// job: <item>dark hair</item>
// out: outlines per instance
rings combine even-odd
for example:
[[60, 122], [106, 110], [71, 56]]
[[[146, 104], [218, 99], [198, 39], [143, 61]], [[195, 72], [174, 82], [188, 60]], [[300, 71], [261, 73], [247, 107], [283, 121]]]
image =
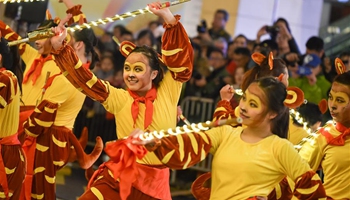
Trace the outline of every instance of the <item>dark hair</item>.
[[348, 71], [342, 74], [337, 75], [334, 80], [333, 82], [336, 82], [341, 84], [346, 85], [350, 87], [350, 71]]
[[44, 20], [38, 27], [38, 29], [45, 29], [55, 27], [59, 25], [55, 23], [54, 20]]
[[221, 54], [224, 59], [225, 57], [225, 56], [223, 52], [223, 51], [218, 48], [214, 47], [210, 47], [209, 49], [208, 47], [207, 54], [208, 59], [212, 53], [216, 52]]
[[249, 70], [245, 73], [243, 78], [242, 87], [243, 91], [247, 89], [250, 84], [251, 83], [258, 78], [270, 76], [277, 77], [281, 74], [285, 74], [287, 68], [285, 62], [281, 59], [273, 59], [273, 68], [271, 71], [268, 62], [268, 57], [266, 57], [259, 67], [259, 65], [254, 66], [253, 68]]
[[141, 38], [148, 37], [150, 39], [151, 43], [151, 47], [153, 47], [156, 43], [156, 39], [153, 34], [151, 30], [147, 29], [143, 29], [145, 30], [140, 31], [138, 35], [137, 36], [136, 40], [140, 40]]
[[85, 53], [87, 56], [91, 54], [91, 62], [89, 68], [92, 69], [94, 68], [96, 62], [100, 61], [99, 60], [98, 54], [95, 52], [94, 47], [97, 46], [98, 42], [98, 40], [95, 35], [92, 29], [87, 29], [83, 29], [82, 30], [73, 32], [73, 36], [76, 42], [81, 41], [84, 43], [85, 47]]
[[341, 53], [340, 52], [339, 58], [343, 57], [344, 56], [350, 56], [350, 51], [345, 51]]
[[6, 68], [8, 70], [12, 71], [16, 76], [17, 77], [20, 89], [21, 90], [22, 90], [22, 86], [23, 74], [22, 63], [19, 52], [18, 47], [19, 46], [14, 46], [8, 47], [8, 43], [6, 39], [2, 38], [1, 37], [0, 44], [0, 53], [2, 56], [2, 67]]
[[133, 33], [130, 31], [126, 29], [121, 32], [121, 36], [124, 35], [132, 35], [133, 37]]
[[218, 9], [216, 12], [216, 14], [220, 14], [218, 13], [223, 14], [224, 18], [224, 19], [227, 23], [229, 16], [228, 12], [224, 9]]
[[310, 50], [314, 50], [318, 52], [321, 52], [324, 48], [324, 42], [322, 38], [315, 36], [313, 36], [309, 38], [306, 43], [306, 47]]
[[247, 42], [248, 42], [248, 38], [244, 35], [242, 34], [240, 34], [236, 36], [232, 42], [234, 42], [237, 38], [241, 38], [240, 37], [245, 39], [246, 41]]
[[284, 102], [287, 96], [287, 92], [286, 87], [282, 82], [273, 77], [265, 77], [254, 80], [264, 92], [265, 96], [266, 96], [268, 112], [274, 112], [277, 116], [271, 120], [271, 130], [273, 134], [277, 135], [282, 138], [288, 138], [289, 120], [289, 108], [284, 105]]
[[116, 29], [120, 29], [121, 32], [127, 29], [126, 28], [124, 25], [118, 24], [114, 26], [113, 29], [113, 30]]
[[152, 70], [158, 70], [158, 73], [155, 79], [154, 78], [152, 82], [157, 88], [162, 80], [163, 80], [164, 74], [163, 66], [161, 65], [165, 65], [159, 60], [158, 55], [158, 53], [152, 48], [148, 46], [144, 45], [142, 46], [137, 46], [129, 55], [132, 53], [140, 53], [147, 57], [147, 58], [149, 62], [149, 66], [150, 66]]
[[259, 46], [261, 47], [260, 52], [261, 53], [266, 56], [268, 56], [269, 52], [274, 50], [278, 50], [278, 45], [274, 40], [268, 39], [270, 40], [265, 40], [260, 43]]
[[274, 25], [275, 25], [279, 22], [281, 22], [285, 23], [286, 27], [290, 34], [291, 32], [291, 31], [288, 21], [284, 18], [279, 18], [275, 21]]
[[249, 57], [251, 56], [251, 53], [249, 49], [245, 47], [237, 47], [234, 51], [235, 54], [239, 55], [243, 55]]
[[[298, 110], [301, 116], [304, 120], [305, 121], [308, 123], [309, 127], [314, 125], [314, 124], [318, 122], [322, 122], [322, 116], [323, 116], [320, 110], [318, 105], [314, 103], [310, 102], [307, 103], [302, 105], [301, 105]], [[304, 124], [300, 124], [295, 120], [293, 120], [294, 122], [302, 126]]]

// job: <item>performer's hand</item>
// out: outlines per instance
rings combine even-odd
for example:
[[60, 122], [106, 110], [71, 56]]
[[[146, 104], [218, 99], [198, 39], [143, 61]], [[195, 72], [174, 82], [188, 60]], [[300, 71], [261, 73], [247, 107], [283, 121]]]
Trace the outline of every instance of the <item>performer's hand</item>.
[[55, 36], [54, 36], [50, 39], [52, 46], [55, 50], [57, 50], [61, 48], [63, 44], [63, 42], [67, 35], [67, 30], [65, 26], [66, 22], [70, 21], [69, 20], [72, 16], [72, 14], [67, 14], [66, 18], [61, 20], [57, 27], [53, 27], [52, 30], [55, 34]]
[[233, 87], [232, 86], [227, 84], [227, 85], [223, 87], [220, 91], [220, 94], [221, 100], [225, 100], [229, 101], [231, 100], [233, 96], [235, 91]]
[[132, 138], [132, 144], [141, 145], [145, 145], [154, 143], [154, 140], [146, 140], [148, 141], [142, 140], [141, 141], [140, 136], [144, 134], [144, 133], [145, 132], [140, 129], [136, 129], [134, 130], [133, 130], [129, 136], [130, 137]]
[[161, 4], [158, 0], [157, 2], [155, 2], [148, 4], [149, 10], [156, 15], [163, 18], [165, 22], [165, 23], [170, 24], [175, 24], [176, 20], [175, 18], [169, 9], [170, 8], [162, 8], [162, 2]]

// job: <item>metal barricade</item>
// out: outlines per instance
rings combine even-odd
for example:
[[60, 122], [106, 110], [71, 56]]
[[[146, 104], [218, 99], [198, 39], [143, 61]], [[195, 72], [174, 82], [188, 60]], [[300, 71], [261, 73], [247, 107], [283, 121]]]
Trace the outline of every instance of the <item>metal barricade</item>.
[[[192, 96], [188, 96], [183, 99], [180, 104], [183, 112], [183, 115], [192, 123], [196, 123], [208, 121], [208, 120], [211, 121], [213, 117], [213, 113], [215, 109], [215, 101], [212, 99]], [[213, 156], [210, 153], [206, 158], [206, 159], [199, 163], [198, 163], [190, 168], [191, 169], [202, 172], [207, 172], [211, 171], [211, 165]], [[172, 170], [170, 182], [175, 184], [176, 180], [176, 170]]]

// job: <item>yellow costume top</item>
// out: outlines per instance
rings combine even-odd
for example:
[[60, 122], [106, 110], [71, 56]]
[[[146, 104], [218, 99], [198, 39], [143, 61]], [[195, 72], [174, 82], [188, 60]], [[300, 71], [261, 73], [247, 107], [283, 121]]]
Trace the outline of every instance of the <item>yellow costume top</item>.
[[305, 143], [301, 149], [299, 153], [301, 157], [307, 160], [312, 169], [316, 171], [321, 167], [322, 167], [324, 174], [324, 186], [326, 191], [326, 195], [334, 199], [345, 199], [350, 198], [350, 137], [346, 137], [344, 146], [338, 146], [332, 145], [327, 143], [326, 137], [319, 132], [325, 130], [329, 132], [333, 137], [338, 137], [341, 133], [336, 128], [334, 124], [330, 123], [323, 128], [325, 129], [321, 129], [316, 133], [319, 133], [318, 137], [314, 140], [310, 142]]
[[20, 92], [18, 82], [16, 76], [12, 72], [8, 70], [3, 70], [5, 71], [0, 71], [0, 139], [9, 136], [13, 135], [17, 133], [19, 118], [19, 112]]
[[[204, 159], [208, 152], [213, 154], [212, 170], [211, 193], [210, 199], [214, 200], [231, 199], [248, 199], [249, 197], [260, 196], [267, 197], [274, 188], [286, 175], [292, 178], [296, 183], [296, 190], [292, 192], [294, 196], [301, 199], [308, 199], [311, 197], [324, 197], [324, 191], [320, 180], [317, 174], [311, 170], [309, 166], [298, 154], [291, 143], [285, 139], [281, 139], [276, 135], [269, 136], [256, 143], [246, 143], [241, 139], [242, 127], [234, 128], [230, 126], [223, 126], [203, 132], [184, 134], [163, 138], [159, 147], [155, 151], [156, 155], [161, 159], [163, 163], [172, 168], [179, 169], [187, 168], [196, 163]], [[303, 187], [303, 191], [298, 189]]]
[[[193, 51], [191, 44], [183, 26], [178, 21], [180, 17], [176, 16], [178, 22], [174, 25], [166, 25], [166, 30], [162, 39], [162, 58], [168, 69], [157, 90], [157, 96], [153, 103], [154, 109], [152, 122], [148, 128], [150, 130], [158, 130], [170, 128], [176, 126], [177, 106], [181, 91], [182, 83], [190, 79], [192, 71]], [[108, 112], [114, 113], [117, 127], [117, 134], [118, 138], [123, 138], [127, 136], [136, 128], [144, 129], [144, 121], [145, 105], [139, 101], [139, 113], [134, 127], [131, 112], [131, 107], [134, 100], [126, 90], [113, 87], [106, 81], [100, 80], [88, 70], [82, 67], [82, 63], [78, 59], [69, 45], [54, 53], [56, 62], [66, 77], [73, 85], [91, 98], [102, 103]], [[145, 164], [159, 165], [161, 163], [153, 153], [149, 153], [139, 162]]]
[[303, 138], [305, 138], [309, 135], [306, 130], [302, 127], [300, 127], [294, 124], [293, 121], [292, 117], [290, 117], [289, 128], [288, 135], [288, 139], [293, 145], [297, 145]]

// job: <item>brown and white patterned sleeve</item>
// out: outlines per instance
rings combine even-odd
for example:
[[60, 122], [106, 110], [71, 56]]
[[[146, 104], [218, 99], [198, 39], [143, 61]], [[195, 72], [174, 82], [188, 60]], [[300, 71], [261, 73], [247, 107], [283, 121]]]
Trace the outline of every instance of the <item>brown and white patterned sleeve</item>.
[[172, 73], [172, 77], [176, 80], [182, 82], [186, 82], [191, 78], [193, 67], [193, 49], [189, 38], [184, 28], [180, 22], [180, 15], [175, 15], [176, 23], [172, 25], [168, 24], [164, 24], [164, 28], [166, 29], [162, 38], [162, 58], [164, 63]]
[[12, 102], [13, 98], [17, 93], [17, 84], [18, 84], [16, 76], [11, 72], [7, 70], [5, 70], [0, 72], [0, 109], [2, 109], [4, 108]]
[[108, 82], [98, 79], [90, 70], [83, 67], [82, 63], [76, 55], [74, 49], [68, 45], [63, 45], [65, 46], [59, 50], [51, 52], [55, 57], [55, 61], [57, 65], [60, 69], [65, 77], [80, 91], [91, 98], [95, 100], [100, 102], [104, 102], [107, 98], [109, 94], [109, 88], [110, 86]]
[[231, 105], [229, 101], [225, 100], [220, 100], [217, 105], [213, 115], [213, 121], [221, 120], [226, 119], [231, 119], [236, 117]]
[[58, 103], [53, 103], [46, 100], [43, 100], [35, 109], [33, 113], [30, 116], [24, 123], [24, 129], [26, 134], [33, 137], [37, 137], [40, 133], [43, 133], [47, 131], [53, 124], [56, 117], [58, 105]]
[[82, 5], [75, 5], [74, 7], [70, 8], [65, 12], [68, 14], [72, 14], [72, 16], [69, 20], [67, 24], [68, 24], [68, 26], [72, 25], [74, 23], [79, 23], [81, 19], [82, 19], [85, 24], [87, 22], [85, 14], [81, 11]]
[[[196, 133], [181, 134], [176, 136], [172, 136], [161, 139], [159, 146], [155, 148], [154, 152], [159, 159], [160, 159], [162, 163], [170, 168], [175, 169], [184, 169], [188, 168], [201, 161], [205, 159], [211, 148], [211, 140], [205, 132], [200, 132]], [[149, 148], [146, 149], [150, 150]]]

